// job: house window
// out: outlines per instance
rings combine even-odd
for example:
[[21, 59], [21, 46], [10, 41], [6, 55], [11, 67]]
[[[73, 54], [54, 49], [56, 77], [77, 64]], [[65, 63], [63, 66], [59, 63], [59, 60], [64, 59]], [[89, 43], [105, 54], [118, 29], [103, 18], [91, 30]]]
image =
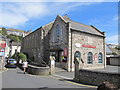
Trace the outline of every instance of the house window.
[[93, 56], [92, 52], [90, 52], [88, 53], [87, 62], [89, 64], [93, 64]]
[[103, 62], [102, 57], [102, 53], [99, 53], [98, 59], [98, 63], [102, 63]]

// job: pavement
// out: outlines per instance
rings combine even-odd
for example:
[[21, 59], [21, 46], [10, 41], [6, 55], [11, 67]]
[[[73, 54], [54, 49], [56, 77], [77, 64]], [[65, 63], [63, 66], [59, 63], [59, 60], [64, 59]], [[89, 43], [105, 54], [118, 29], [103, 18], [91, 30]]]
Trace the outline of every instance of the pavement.
[[[120, 73], [120, 66], [115, 66], [107, 65], [105, 69], [94, 69], [91, 71], [96, 71], [105, 72], [118, 73]], [[58, 72], [54, 74], [54, 76], [63, 78], [72, 79], [74, 78], [74, 72]]]
[[[68, 79], [64, 79], [59, 77], [49, 75], [45, 76], [34, 75], [28, 74], [23, 74], [23, 71], [22, 71], [18, 68], [14, 69], [9, 69], [3, 72], [1, 73], [3, 74], [0, 73], [1, 76], [2, 74], [2, 88], [8, 88], [12, 90], [16, 89], [15, 90], [17, 89], [15, 88], [30, 88], [28, 89], [32, 88], [36, 90], [36, 89], [40, 90], [38, 89], [54, 88], [80, 88], [82, 89], [87, 88], [85, 89], [89, 88], [92, 88], [92, 90], [96, 90], [96, 87], [94, 86], [85, 85], [77, 83], [74, 82], [69, 79], [68, 81]], [[71, 77], [72, 73], [71, 75], [68, 77]], [[63, 75], [65, 74], [64, 72]], [[12, 88], [14, 89], [11, 89]]]
[[[92, 88], [92, 90], [96, 90], [97, 86], [84, 85], [79, 83], [74, 82], [73, 80], [74, 76], [74, 72], [58, 72], [53, 75], [44, 76], [40, 76], [27, 74], [23, 74], [23, 70], [22, 72], [19, 68], [15, 69], [9, 69], [2, 72], [2, 75], [0, 71], [0, 80], [2, 77], [2, 82], [1, 81], [0, 83], [2, 83], [2, 89], [3, 88], [34, 88], [38, 89], [53, 88], [82, 88], [80, 89], [87, 88], [85, 89], [89, 88]], [[115, 66], [111, 66], [107, 65], [106, 69], [97, 69], [95, 70], [100, 71], [107, 72], [105, 71], [112, 72], [119, 72], [120, 67]]]
[[98, 71], [105, 72], [116, 73], [120, 73], [120, 66], [115, 66], [107, 65], [105, 69], [95, 69], [92, 71]]

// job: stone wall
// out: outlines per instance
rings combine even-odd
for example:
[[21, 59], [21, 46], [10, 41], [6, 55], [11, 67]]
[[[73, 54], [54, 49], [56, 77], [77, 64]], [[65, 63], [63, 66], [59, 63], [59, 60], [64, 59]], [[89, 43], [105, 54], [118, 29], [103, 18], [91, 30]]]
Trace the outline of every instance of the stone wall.
[[105, 81], [106, 81], [110, 82], [114, 84], [120, 88], [120, 73], [113, 73], [107, 72], [93, 71], [81, 69], [80, 71], [79, 69], [79, 73], [78, 77], [75, 77], [74, 80], [81, 83], [93, 85], [99, 85]]
[[34, 56], [34, 62], [41, 64], [43, 62], [40, 60], [44, 60], [43, 59], [44, 52], [43, 54], [44, 50], [43, 45], [43, 40], [42, 36], [43, 38], [42, 32], [44, 32], [40, 29], [42, 28], [40, 28], [35, 31], [29, 34], [28, 36], [24, 37], [23, 41], [22, 42], [21, 52], [28, 54], [28, 59], [32, 59]]
[[[72, 33], [72, 55], [71, 53], [72, 57], [72, 68], [74, 68], [74, 55], [76, 51], [79, 51], [81, 54], [81, 59], [82, 59], [84, 63], [80, 62], [80, 68], [92, 69], [99, 68], [104, 68], [106, 64], [105, 60], [105, 56], [104, 51], [105, 53], [104, 42], [104, 38], [99, 36], [89, 34], [81, 32], [80, 32], [73, 30]], [[89, 52], [92, 52], [93, 56], [93, 62], [92, 64], [88, 64], [87, 61], [87, 57]], [[103, 57], [102, 58], [103, 62], [102, 63], [98, 63], [98, 55], [100, 53], [102, 53]], [[83, 47], [82, 45], [90, 45], [96, 47], [94, 48]], [[76, 43], [77, 44], [81, 45], [79, 47], [76, 47]], [[97, 58], [95, 58], [95, 54], [97, 57]]]
[[[53, 50], [54, 53], [55, 51], [56, 55], [59, 50], [62, 54], [63, 53], [64, 52], [64, 48], [70, 49], [68, 48], [68, 44], [70, 41], [68, 43], [68, 23], [64, 23], [66, 22], [64, 21], [59, 17], [61, 16], [57, 16], [57, 17], [54, 23], [52, 29], [51, 27], [50, 40], [50, 50]], [[67, 58], [67, 62], [63, 63], [61, 59], [61, 57], [59, 61], [62, 65], [62, 69], [63, 68], [69, 71], [68, 68], [70, 67], [68, 66], [69, 60], [70, 60], [68, 55], [66, 56]], [[62, 56], [63, 55], [61, 54], [58, 55]], [[52, 51], [51, 54], [52, 56]]]
[[50, 68], [48, 67], [39, 67], [31, 65], [29, 65], [28, 68], [27, 72], [34, 75], [49, 75], [50, 73]]
[[120, 66], [120, 56], [112, 56], [114, 57], [110, 57], [110, 65], [113, 65]]

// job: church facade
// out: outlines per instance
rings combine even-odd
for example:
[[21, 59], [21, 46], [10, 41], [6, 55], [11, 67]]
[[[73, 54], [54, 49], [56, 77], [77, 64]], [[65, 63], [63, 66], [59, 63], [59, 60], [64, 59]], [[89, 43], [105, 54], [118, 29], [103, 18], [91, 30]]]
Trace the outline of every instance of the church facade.
[[[40, 63], [42, 58], [48, 65], [49, 61], [49, 57], [51, 56], [53, 56], [55, 57], [55, 61], [57, 64], [58, 62], [60, 66], [68, 71], [74, 71], [75, 64], [74, 63], [75, 58], [78, 58], [78, 60], [80, 64], [80, 68], [89, 69], [101, 68], [105, 68], [106, 66], [105, 40], [105, 33], [98, 30], [98, 29], [93, 26], [86, 25], [73, 21], [67, 16], [63, 16], [58, 15], [55, 20], [55, 21], [48, 24], [44, 26], [33, 32], [33, 33], [25, 37], [23, 41], [24, 47], [23, 46], [22, 52], [24, 52], [28, 54], [32, 52], [33, 53], [35, 53], [28, 56], [34, 55], [35, 61]], [[29, 46], [29, 48], [27, 52], [26, 50], [28, 49], [24, 48], [25, 46], [27, 47], [25, 43], [27, 43], [26, 40], [30, 43], [31, 43], [36, 41], [36, 48], [32, 47]], [[35, 35], [35, 31], [37, 35], [38, 34], [41, 34], [36, 36], [39, 36], [37, 37], [32, 40], [26, 39], [31, 35]], [[29, 51], [33, 49], [33, 52], [31, 51]], [[36, 53], [34, 51], [35, 48]], [[39, 38], [40, 36], [41, 38], [41, 39]], [[42, 43], [41, 44], [41, 45], [38, 44]], [[37, 57], [39, 56], [40, 58]]]

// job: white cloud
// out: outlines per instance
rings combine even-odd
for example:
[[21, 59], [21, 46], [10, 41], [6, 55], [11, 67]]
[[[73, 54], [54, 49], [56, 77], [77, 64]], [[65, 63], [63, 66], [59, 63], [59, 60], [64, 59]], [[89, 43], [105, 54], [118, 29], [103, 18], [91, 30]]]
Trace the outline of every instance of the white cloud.
[[12, 27], [23, 24], [29, 20], [24, 16], [22, 15], [17, 14], [19, 15], [15, 14], [17, 15], [15, 15], [11, 13], [7, 14], [9, 13], [4, 13], [3, 16], [5, 16], [1, 19], [3, 19], [1, 23], [0, 24], [1, 26]]
[[110, 36], [106, 37], [106, 39], [107, 43], [111, 43], [118, 44], [118, 35], [112, 35], [114, 36]]
[[64, 3], [66, 2], [58, 3], [34, 3], [36, 2], [32, 3], [31, 2], [25, 3], [17, 3], [11, 2], [13, 3], [3, 3], [2, 7], [5, 7], [1, 9], [3, 10], [1, 11], [0, 12], [0, 17], [2, 17], [2, 22], [0, 22], [0, 26], [7, 27], [12, 28], [10, 27], [15, 27], [20, 26], [25, 24], [31, 20], [35, 18], [39, 18], [39, 19], [44, 17], [45, 16], [55, 15], [60, 14], [62, 15], [67, 13], [70, 10], [74, 9], [76, 7], [84, 5], [90, 5], [94, 3]]
[[77, 3], [75, 2], [71, 3], [67, 3], [63, 2], [65, 3], [61, 2], [63, 3], [54, 3], [50, 5], [49, 6], [49, 12], [52, 14], [61, 14], [62, 15], [67, 13], [68, 12], [73, 10], [73, 8], [74, 10], [76, 6], [77, 7], [80, 6], [78, 7], [85, 5], [83, 6], [87, 6], [92, 4], [94, 4], [90, 2], [88, 3], [89, 2], [84, 3], [80, 2], [82, 3]]
[[35, 18], [40, 17], [45, 14], [47, 13], [47, 8], [44, 4], [40, 3], [33, 3], [35, 4], [31, 3], [7, 3], [9, 4], [5, 3], [3, 5], [4, 9], [3, 7], [1, 14], [0, 12], [0, 17], [2, 17], [2, 22], [0, 22], [0, 26], [9, 27], [13, 27], [25, 24], [27, 22], [32, 18]]

